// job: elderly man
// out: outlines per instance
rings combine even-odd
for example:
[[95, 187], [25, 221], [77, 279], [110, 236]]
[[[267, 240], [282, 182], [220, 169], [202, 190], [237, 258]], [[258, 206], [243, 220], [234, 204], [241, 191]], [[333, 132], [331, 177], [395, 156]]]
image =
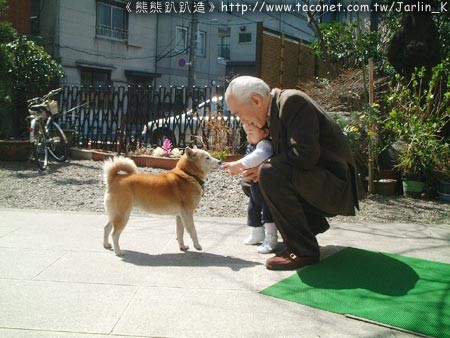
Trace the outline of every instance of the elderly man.
[[234, 79], [229, 85], [225, 94], [225, 98], [231, 111], [238, 116], [243, 124], [252, 124], [259, 128], [269, 128], [273, 144], [274, 156], [258, 168], [245, 171], [244, 178], [259, 182], [262, 192], [286, 245], [286, 249], [266, 261], [266, 268], [273, 270], [294, 270], [320, 261], [320, 251], [316, 236], [330, 228], [326, 218], [337, 215], [354, 215], [358, 204], [357, 178], [355, 165], [349, 145], [342, 131], [332, 118], [304, 93], [298, 90], [290, 90], [270, 89], [268, 85], [258, 77], [242, 76]]

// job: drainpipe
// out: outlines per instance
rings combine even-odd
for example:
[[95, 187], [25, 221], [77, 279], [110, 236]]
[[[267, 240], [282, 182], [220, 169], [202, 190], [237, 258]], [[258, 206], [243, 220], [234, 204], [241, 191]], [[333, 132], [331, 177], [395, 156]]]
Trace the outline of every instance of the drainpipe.
[[[154, 72], [157, 73], [158, 73], [158, 69], [157, 65], [158, 61], [158, 48], [159, 30], [159, 20], [160, 14], [157, 14], [156, 17], [156, 27], [155, 46], [155, 51], [154, 68]], [[154, 77], [153, 82], [153, 86], [155, 89], [156, 85], [156, 77]]]
[[61, 28], [60, 21], [60, 15], [61, 5], [60, 1], [62, 0], [57, 0], [56, 3], [55, 27], [54, 40], [54, 56], [55, 60], [59, 63], [61, 63], [60, 56], [60, 26]]
[[188, 83], [187, 90], [192, 93], [192, 86], [195, 85], [195, 59], [196, 45], [198, 25], [197, 13], [192, 13], [191, 27], [189, 49], [190, 47], [189, 54], [189, 60], [188, 79]]

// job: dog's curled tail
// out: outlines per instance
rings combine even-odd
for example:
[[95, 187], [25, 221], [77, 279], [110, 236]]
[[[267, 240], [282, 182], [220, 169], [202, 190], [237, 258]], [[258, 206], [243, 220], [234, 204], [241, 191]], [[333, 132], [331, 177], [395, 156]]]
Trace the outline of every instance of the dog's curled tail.
[[123, 171], [129, 174], [133, 173], [137, 173], [137, 167], [134, 161], [129, 158], [121, 157], [114, 157], [113, 159], [109, 159], [104, 162], [103, 170], [104, 174], [104, 181], [106, 185], [109, 185], [114, 178], [118, 173], [119, 171]]

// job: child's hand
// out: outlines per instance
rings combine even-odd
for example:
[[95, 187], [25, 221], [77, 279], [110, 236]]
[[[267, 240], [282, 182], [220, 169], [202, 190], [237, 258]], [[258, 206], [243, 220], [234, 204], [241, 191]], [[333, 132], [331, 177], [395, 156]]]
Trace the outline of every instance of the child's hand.
[[226, 170], [232, 175], [237, 175], [242, 173], [245, 169], [245, 168], [239, 161], [235, 161], [233, 162], [225, 162], [222, 166], [222, 168]]

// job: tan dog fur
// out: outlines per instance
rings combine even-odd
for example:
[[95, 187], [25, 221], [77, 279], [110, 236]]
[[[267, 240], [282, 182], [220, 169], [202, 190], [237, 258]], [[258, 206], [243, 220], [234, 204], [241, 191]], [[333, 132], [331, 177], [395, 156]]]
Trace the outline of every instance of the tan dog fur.
[[[201, 250], [194, 223], [193, 214], [200, 201], [203, 189], [201, 185], [194, 176], [203, 181], [209, 172], [219, 167], [220, 161], [211, 157], [206, 151], [195, 149], [186, 148], [185, 154], [178, 162], [176, 168], [161, 174], [138, 174], [136, 165], [130, 158], [117, 157], [104, 163], [104, 178], [107, 185], [104, 202], [105, 208], [109, 219], [104, 228], [104, 247], [108, 249], [112, 247], [108, 240], [111, 230], [115, 254], [119, 257], [123, 255], [119, 245], [119, 238], [128, 221], [133, 206], [137, 206], [150, 213], [176, 216], [177, 236], [180, 250], [185, 251], [189, 249], [184, 243], [184, 228], [189, 234], [196, 249]], [[127, 173], [122, 175], [118, 172], [123, 171]]]

